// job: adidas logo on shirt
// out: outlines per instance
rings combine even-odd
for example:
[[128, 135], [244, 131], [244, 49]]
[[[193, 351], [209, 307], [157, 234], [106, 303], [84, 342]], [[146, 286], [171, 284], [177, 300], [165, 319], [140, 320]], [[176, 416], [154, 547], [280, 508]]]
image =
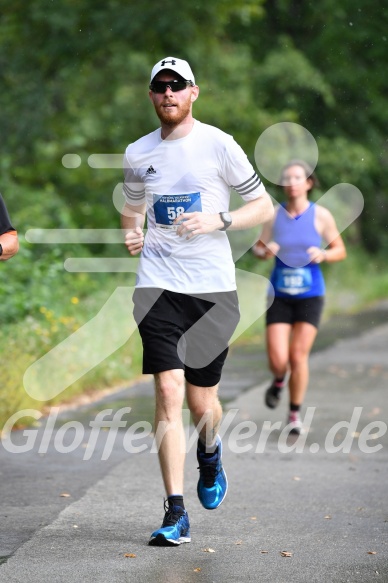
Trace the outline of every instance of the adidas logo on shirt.
[[146, 172], [147, 175], [155, 174], [156, 172], [151, 164], [150, 166]]

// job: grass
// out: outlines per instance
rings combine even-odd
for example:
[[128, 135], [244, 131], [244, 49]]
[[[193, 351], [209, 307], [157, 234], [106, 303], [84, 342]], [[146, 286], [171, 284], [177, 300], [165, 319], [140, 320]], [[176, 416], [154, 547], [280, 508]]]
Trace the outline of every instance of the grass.
[[[113, 274], [94, 274], [90, 285], [83, 284], [78, 288], [69, 281], [57, 278], [51, 294], [42, 294], [43, 301], [24, 319], [3, 325], [0, 346], [3, 356], [0, 374], [0, 429], [13, 413], [31, 408], [43, 411], [49, 406], [73, 400], [74, 396], [128, 383], [141, 374], [141, 343], [137, 332], [127, 334], [128, 339], [123, 343], [122, 339], [126, 334], [128, 315], [132, 310], [130, 295], [127, 300], [125, 295], [99, 320], [95, 318], [117, 288], [133, 285], [133, 276]], [[325, 277], [327, 285], [327, 296], [324, 318], [328, 318], [337, 313], [354, 313], [387, 296], [388, 276], [384, 267], [384, 260], [370, 257], [362, 249], [352, 248], [346, 261], [336, 264], [324, 265]], [[257, 315], [264, 311], [266, 282], [271, 266], [270, 262], [265, 263], [254, 260], [248, 255], [237, 263], [240, 301], [242, 311], [241, 334], [235, 343], [251, 343], [263, 349], [264, 318]], [[42, 396], [25, 390], [24, 377], [26, 370], [47, 353], [59, 345], [57, 359], [52, 362], [45, 375], [37, 375], [42, 389]], [[73, 382], [72, 362], [86, 360], [97, 355], [99, 362]], [[52, 388], [63, 373], [64, 369], [69, 375], [69, 386], [57, 395], [53, 394]], [[83, 328], [89, 324], [90, 333], [82, 337]], [[45, 391], [51, 397], [44, 400]]]
[[[118, 286], [125, 287], [130, 281], [113, 276], [98, 277], [100, 285], [89, 295], [79, 296], [73, 294], [73, 290], [64, 289], [59, 297], [53, 294], [53, 301], [46, 300], [40, 307], [21, 321], [3, 326], [0, 344], [3, 356], [3, 362], [0, 371], [0, 429], [4, 426], [5, 421], [16, 412], [30, 408], [43, 411], [50, 405], [71, 401], [75, 396], [85, 393], [89, 393], [128, 382], [139, 376], [141, 368], [141, 343], [137, 332], [131, 335], [128, 331], [127, 340], [122, 346], [124, 316], [123, 312], [131, 310], [130, 300], [127, 308], [119, 304], [108, 314], [110, 330], [108, 335], [103, 321], [94, 324], [88, 334], [80, 335], [100, 311]], [[51, 366], [44, 365], [47, 371], [41, 375], [41, 394], [31, 382], [29, 388], [24, 379], [26, 371], [56, 346], [58, 353]], [[77, 371], [71, 371], [71, 364], [67, 366], [69, 386], [59, 394], [53, 395], [59, 375], [63, 373], [64, 366], [74, 358], [86, 370], [90, 358], [94, 358], [97, 351], [100, 356], [98, 364], [80, 378], [74, 381]], [[114, 345], [111, 331], [121, 327], [121, 335]], [[49, 395], [48, 400], [43, 397]]]

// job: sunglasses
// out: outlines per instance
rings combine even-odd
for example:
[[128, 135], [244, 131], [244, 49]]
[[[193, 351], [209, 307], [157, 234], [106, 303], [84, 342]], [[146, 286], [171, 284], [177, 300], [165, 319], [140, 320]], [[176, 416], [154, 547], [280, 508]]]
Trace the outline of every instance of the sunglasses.
[[154, 81], [149, 85], [149, 89], [154, 93], [164, 94], [168, 86], [172, 92], [176, 92], [181, 91], [187, 88], [187, 86], [195, 86], [191, 81], [181, 80], [172, 80], [167, 82], [163, 81]]

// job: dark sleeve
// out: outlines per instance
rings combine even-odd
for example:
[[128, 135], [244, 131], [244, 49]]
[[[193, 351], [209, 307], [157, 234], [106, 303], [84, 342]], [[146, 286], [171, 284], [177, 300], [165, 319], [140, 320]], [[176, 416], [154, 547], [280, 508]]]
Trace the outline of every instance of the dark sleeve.
[[0, 193], [0, 235], [1, 235], [7, 232], [15, 230], [10, 221], [10, 220], [6, 206], [2, 197]]

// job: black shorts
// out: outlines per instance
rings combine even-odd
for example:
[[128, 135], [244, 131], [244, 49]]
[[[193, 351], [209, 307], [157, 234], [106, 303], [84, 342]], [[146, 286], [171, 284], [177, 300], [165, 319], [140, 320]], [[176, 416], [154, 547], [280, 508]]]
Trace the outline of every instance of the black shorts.
[[266, 325], [277, 323], [283, 323], [292, 324], [296, 322], [308, 322], [318, 329], [324, 305], [324, 296], [315, 296], [301, 299], [295, 298], [289, 298], [275, 297], [273, 303], [268, 308], [266, 314]]
[[155, 288], [137, 288], [133, 294], [134, 310], [134, 317], [139, 329], [143, 345], [143, 374], [152, 374], [175, 369], [184, 369], [186, 381], [195, 385], [205, 387], [215, 386], [220, 381], [222, 369], [228, 352], [228, 343], [240, 319], [237, 291], [204, 294], [188, 295]]

